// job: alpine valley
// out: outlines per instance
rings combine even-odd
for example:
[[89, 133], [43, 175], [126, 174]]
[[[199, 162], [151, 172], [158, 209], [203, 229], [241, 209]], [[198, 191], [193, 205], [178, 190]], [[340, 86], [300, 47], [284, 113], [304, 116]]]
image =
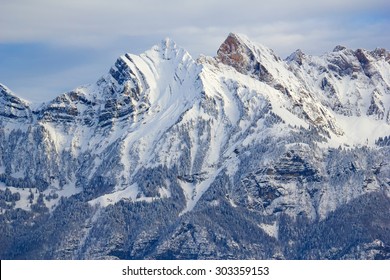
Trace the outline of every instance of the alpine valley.
[[271, 49], [252, 42], [243, 35], [229, 34], [214, 57], [202, 56], [196, 59], [168, 38], [141, 55], [126, 54], [120, 57], [106, 74], [94, 84], [77, 88], [39, 106], [34, 106], [18, 97], [4, 85], [0, 85], [0, 259], [390, 259], [390, 52], [380, 48], [370, 51], [362, 49], [353, 50], [340, 46], [321, 56], [311, 56], [298, 50], [282, 61]]

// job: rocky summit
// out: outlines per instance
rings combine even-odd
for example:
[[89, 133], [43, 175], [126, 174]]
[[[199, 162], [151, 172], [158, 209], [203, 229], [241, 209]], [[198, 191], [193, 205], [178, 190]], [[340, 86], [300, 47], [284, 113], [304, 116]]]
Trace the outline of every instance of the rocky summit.
[[94, 84], [80, 87], [59, 96], [52, 101], [35, 106], [19, 98], [4, 85], [0, 86], [0, 259], [390, 259], [390, 52], [384, 49], [354, 50], [339, 46], [321, 56], [313, 56], [298, 50], [285, 59], [280, 59], [271, 49], [251, 41], [243, 35], [230, 34], [218, 49], [216, 57], [202, 56], [196, 59], [168, 38], [140, 55], [126, 54], [118, 58], [109, 71]]

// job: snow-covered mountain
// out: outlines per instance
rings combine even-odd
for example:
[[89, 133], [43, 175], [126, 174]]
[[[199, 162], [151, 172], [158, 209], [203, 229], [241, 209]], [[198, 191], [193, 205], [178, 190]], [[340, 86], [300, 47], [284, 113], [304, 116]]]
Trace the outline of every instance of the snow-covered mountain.
[[15, 96], [7, 87], [0, 85], [0, 228], [3, 233], [0, 239], [0, 258], [90, 259], [109, 258], [139, 259], [144, 258], [184, 259], [271, 258], [307, 259], [314, 258], [390, 258], [390, 252], [390, 148], [390, 53], [385, 49], [353, 50], [338, 46], [331, 52], [318, 57], [307, 55], [298, 50], [283, 61], [271, 50], [248, 39], [242, 35], [230, 34], [218, 50], [216, 57], [200, 57], [194, 60], [189, 53], [168, 38], [141, 55], [125, 54], [118, 59], [107, 74], [94, 83], [61, 95], [49, 102], [33, 108], [25, 101]]

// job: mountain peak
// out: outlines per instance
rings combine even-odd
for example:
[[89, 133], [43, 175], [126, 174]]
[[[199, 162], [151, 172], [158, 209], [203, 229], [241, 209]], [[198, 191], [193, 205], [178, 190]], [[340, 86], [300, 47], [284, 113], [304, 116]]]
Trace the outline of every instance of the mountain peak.
[[12, 102], [23, 104], [23, 106], [28, 106], [29, 104], [29, 102], [23, 99], [18, 97], [6, 86], [0, 83], [0, 98], [4, 100], [6, 99], [9, 100], [13, 100]]
[[306, 55], [305, 55], [301, 49], [298, 49], [294, 52], [289, 56], [288, 56], [286, 60], [289, 62], [295, 61], [298, 65], [302, 65], [304, 59]]
[[160, 42], [160, 44], [156, 45], [152, 48], [152, 51], [159, 53], [159, 55], [162, 59], [166, 60], [170, 60], [175, 58], [176, 57], [182, 57], [186, 54], [188, 54], [188, 52], [183, 48], [177, 45], [176, 42], [171, 39], [167, 37]]
[[346, 49], [346, 47], [341, 45], [337, 45], [333, 50], [333, 52], [337, 52], [342, 51]]
[[176, 41], [174, 41], [168, 37], [166, 37], [166, 38], [162, 40], [160, 44], [160, 48], [163, 50], [174, 50], [178, 48], [176, 43], [174, 42]]
[[378, 59], [384, 58], [386, 61], [390, 62], [390, 51], [389, 53], [386, 49], [382, 48], [377, 48], [372, 51], [371, 50], [371, 55]]
[[241, 44], [245, 45], [248, 42], [250, 42], [248, 38], [245, 35], [237, 33], [232, 33], [231, 31], [225, 40], [225, 42], [228, 41], [233, 42], [234, 40], [237, 44]]
[[248, 45], [246, 41], [248, 41], [242, 36], [234, 33], [230, 33], [223, 43], [222, 43], [217, 52], [217, 59], [224, 64], [229, 65], [235, 68], [239, 72], [244, 73], [249, 69], [246, 69], [250, 61], [254, 59], [254, 53], [252, 49]]
[[231, 66], [241, 73], [246, 74], [254, 72], [258, 72], [259, 69], [253, 69], [258, 68], [264, 63], [262, 62], [270, 61], [280, 61], [280, 58], [277, 57], [272, 50], [258, 43], [254, 43], [251, 41], [244, 35], [234, 33], [230, 33], [223, 43], [221, 45], [218, 50], [216, 59], [224, 64]]
[[8, 119], [30, 119], [31, 113], [27, 102], [14, 95], [10, 89], [0, 83], [0, 118], [4, 117]]
[[225, 40], [218, 49], [217, 54], [226, 55], [234, 53], [238, 53], [243, 50], [248, 48], [246, 41], [248, 41], [244, 36], [236, 34], [237, 33], [229, 33], [228, 37]]

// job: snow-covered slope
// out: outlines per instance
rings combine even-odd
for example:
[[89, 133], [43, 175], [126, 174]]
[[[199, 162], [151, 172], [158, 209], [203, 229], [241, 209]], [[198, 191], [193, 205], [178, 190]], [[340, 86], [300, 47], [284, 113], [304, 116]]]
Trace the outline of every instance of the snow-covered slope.
[[[285, 60], [280, 59], [272, 50], [251, 41], [242, 35], [229, 34], [214, 57], [194, 58], [168, 38], [141, 55], [125, 54], [119, 58], [107, 73], [94, 84], [78, 88], [32, 110], [28, 103], [16, 97], [5, 86], [0, 86], [0, 189], [2, 214], [23, 211], [31, 224], [40, 217], [45, 220], [36, 229], [40, 235], [46, 225], [52, 229], [51, 251], [42, 248], [38, 250], [48, 258], [195, 258], [272, 258], [322, 258], [327, 254], [304, 246], [301, 235], [326, 228], [330, 220], [345, 216], [333, 214], [350, 205], [360, 205], [375, 199], [388, 206], [390, 184], [387, 139], [390, 134], [390, 54], [385, 50], [349, 50], [339, 46], [332, 52], [319, 57], [307, 55], [298, 50]], [[57, 240], [55, 221], [69, 223], [62, 240]], [[8, 232], [12, 236], [12, 224], [4, 214], [2, 221]], [[6, 253], [6, 257], [32, 256], [31, 250], [23, 253]], [[373, 244], [387, 244], [387, 238], [376, 236]], [[22, 241], [16, 240], [15, 246], [27, 247]], [[269, 242], [270, 250], [264, 247], [261, 240]], [[108, 229], [108, 224], [115, 229], [114, 233]]]
[[299, 78], [306, 82], [308, 89], [316, 95], [316, 100], [333, 111], [337, 120], [345, 135], [340, 141], [347, 144], [368, 144], [372, 146], [377, 138], [383, 136], [388, 132], [390, 105], [389, 95], [390, 91], [389, 82], [389, 52], [383, 49], [377, 49], [371, 52], [360, 49], [354, 51], [338, 45], [332, 52], [319, 57], [310, 56], [297, 51], [288, 58], [288, 62], [291, 69]]

